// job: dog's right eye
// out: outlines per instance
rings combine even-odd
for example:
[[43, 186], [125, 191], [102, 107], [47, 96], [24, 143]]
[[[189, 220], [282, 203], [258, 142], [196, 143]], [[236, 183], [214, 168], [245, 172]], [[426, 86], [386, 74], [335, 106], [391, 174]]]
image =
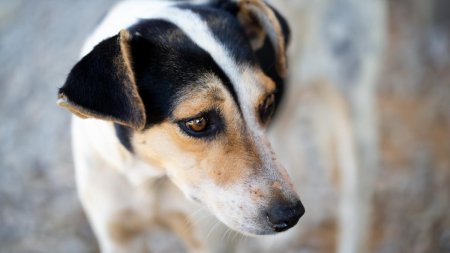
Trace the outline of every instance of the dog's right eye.
[[275, 106], [275, 95], [272, 93], [265, 98], [263, 102], [259, 107], [259, 113], [260, 119], [263, 125], [265, 125], [268, 123], [272, 116], [274, 112]]
[[214, 135], [224, 128], [222, 118], [217, 110], [213, 110], [208, 112], [199, 114], [199, 116], [183, 120], [178, 121], [178, 124], [181, 130], [190, 136], [198, 138], [209, 137]]

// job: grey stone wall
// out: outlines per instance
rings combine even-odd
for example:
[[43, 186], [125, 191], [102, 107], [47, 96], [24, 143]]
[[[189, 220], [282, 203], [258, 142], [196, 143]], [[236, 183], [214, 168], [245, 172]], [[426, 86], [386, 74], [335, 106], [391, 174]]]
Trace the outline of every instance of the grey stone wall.
[[80, 48], [84, 40], [107, 10], [113, 1], [98, 0], [92, 1], [65, 1], [1, 0], [0, 6], [0, 158], [0, 252], [8, 253], [17, 252], [29, 253], [40, 252], [97, 252], [92, 233], [80, 208], [75, 191], [69, 136], [70, 115], [57, 107], [55, 101], [57, 89], [64, 81], [66, 74], [77, 60]]
[[[326, 100], [312, 99], [319, 107], [316, 120], [307, 117], [311, 99], [299, 103], [295, 94], [302, 94], [317, 76], [343, 94], [344, 104], [349, 108], [357, 144], [356, 160], [369, 174], [369, 183], [360, 183], [358, 187], [372, 185], [364, 201], [369, 201], [370, 211], [366, 228], [368, 241], [364, 247], [370, 252], [450, 252], [450, 203], [448, 195], [450, 187], [450, 7], [447, 0], [398, 0], [385, 2], [383, 18], [374, 18], [373, 5], [365, 6], [349, 0], [324, 1], [272, 0], [288, 16], [294, 33], [298, 36], [291, 48], [291, 96], [284, 109], [287, 113], [298, 112], [300, 125], [282, 126], [280, 140], [291, 141], [291, 145], [282, 145], [278, 152], [283, 153], [285, 162], [293, 167], [305, 165], [323, 170], [300, 172], [301, 193], [308, 204], [304, 227], [289, 237], [280, 252], [330, 252], [338, 249], [337, 207], [339, 196], [328, 176], [335, 161], [314, 147], [321, 147], [321, 139], [312, 139], [310, 133], [324, 130], [322, 125], [306, 124], [313, 122], [326, 122]], [[78, 59], [79, 50], [84, 40], [114, 1], [102, 0], [13, 0], [0, 0], [0, 252], [10, 253], [59, 252], [98, 252], [97, 245], [76, 197], [69, 139], [69, 114], [55, 106], [56, 90], [63, 82], [69, 70]], [[373, 73], [369, 89], [364, 92], [374, 100], [357, 101], [360, 94], [354, 90], [364, 82], [358, 74], [371, 66], [360, 66], [365, 57], [375, 57], [380, 69]], [[314, 51], [304, 50], [317, 48], [316, 42], [328, 48], [330, 41], [342, 42], [328, 49], [335, 53], [332, 64], [339, 66], [328, 73], [320, 67], [329, 65], [329, 59], [314, 57]], [[383, 29], [381, 38], [376, 38], [383, 49], [375, 49], [363, 42], [378, 29]], [[343, 32], [334, 26], [335, 22], [345, 26]], [[381, 4], [380, 0], [372, 0], [372, 4]], [[312, 41], [313, 35], [323, 39]]]

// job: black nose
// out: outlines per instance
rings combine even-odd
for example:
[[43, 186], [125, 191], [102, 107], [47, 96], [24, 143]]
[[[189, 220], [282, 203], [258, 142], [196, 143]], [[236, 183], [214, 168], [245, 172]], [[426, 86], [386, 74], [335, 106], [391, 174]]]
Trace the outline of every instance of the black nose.
[[281, 232], [286, 230], [296, 225], [301, 216], [306, 212], [301, 202], [299, 200], [294, 203], [290, 202], [277, 202], [272, 205], [267, 214], [268, 221], [269, 221], [273, 228], [277, 232]]

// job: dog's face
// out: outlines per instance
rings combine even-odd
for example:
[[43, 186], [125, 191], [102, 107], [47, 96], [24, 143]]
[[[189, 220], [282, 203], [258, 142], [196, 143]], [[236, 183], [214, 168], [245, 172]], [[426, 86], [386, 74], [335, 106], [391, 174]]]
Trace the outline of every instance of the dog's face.
[[204, 204], [223, 222], [231, 228], [247, 234], [269, 234], [286, 230], [296, 224], [304, 210], [285, 170], [277, 160], [265, 135], [266, 129], [276, 108], [285, 70], [285, 51], [288, 29], [283, 19], [264, 3], [257, 1], [246, 1], [239, 3], [234, 2], [221, 5], [172, 7], [167, 18], [143, 20], [99, 44], [74, 67], [65, 84], [60, 90], [59, 103], [79, 116], [100, 118], [114, 122], [118, 136], [124, 146], [134, 155], [155, 167], [163, 169], [169, 177], [188, 197]]

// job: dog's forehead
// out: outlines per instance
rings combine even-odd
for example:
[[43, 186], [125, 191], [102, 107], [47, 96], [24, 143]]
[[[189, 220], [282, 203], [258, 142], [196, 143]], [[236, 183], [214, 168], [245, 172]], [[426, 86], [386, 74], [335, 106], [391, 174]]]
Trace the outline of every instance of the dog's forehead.
[[[164, 48], [189, 54], [189, 51], [195, 51], [198, 55], [202, 54], [206, 54], [213, 58], [216, 64], [226, 71], [227, 65], [233, 65], [254, 67], [258, 66], [257, 60], [243, 29], [241, 25], [235, 16], [224, 10], [204, 5], [183, 5], [168, 7], [164, 12], [152, 15], [146, 19], [142, 19], [128, 29], [138, 35], [142, 34], [153, 42], [164, 46]], [[233, 61], [226, 64], [223, 60], [228, 60], [229, 57]]]
[[[136, 37], [143, 37], [152, 45], [131, 46], [135, 56], [135, 70], [145, 105], [149, 120], [161, 120], [169, 115], [177, 94], [188, 87], [194, 85], [207, 74], [214, 74], [231, 94], [238, 107], [243, 107], [242, 103], [252, 103], [256, 98], [248, 99], [256, 94], [260, 87], [253, 85], [258, 82], [253, 74], [262, 74], [258, 67], [252, 50], [239, 23], [235, 17], [224, 11], [206, 6], [185, 7], [172, 7], [160, 14], [156, 14], [152, 17], [141, 21], [128, 29]], [[165, 108], [157, 107], [159, 111], [155, 111], [155, 104], [166, 104]], [[148, 66], [139, 63], [149, 62], [153, 62]], [[152, 50], [147, 48], [157, 46]], [[145, 55], [146, 50], [151, 52]]]
[[[248, 40], [241, 25], [235, 16], [226, 11], [219, 9], [206, 6], [186, 6], [181, 8], [198, 15], [199, 18], [204, 21], [209, 29], [209, 31], [204, 34], [207, 38], [209, 36], [211, 37], [226, 50], [236, 63], [247, 65], [255, 65], [256, 60]], [[211, 39], [210, 43], [213, 44]]]

